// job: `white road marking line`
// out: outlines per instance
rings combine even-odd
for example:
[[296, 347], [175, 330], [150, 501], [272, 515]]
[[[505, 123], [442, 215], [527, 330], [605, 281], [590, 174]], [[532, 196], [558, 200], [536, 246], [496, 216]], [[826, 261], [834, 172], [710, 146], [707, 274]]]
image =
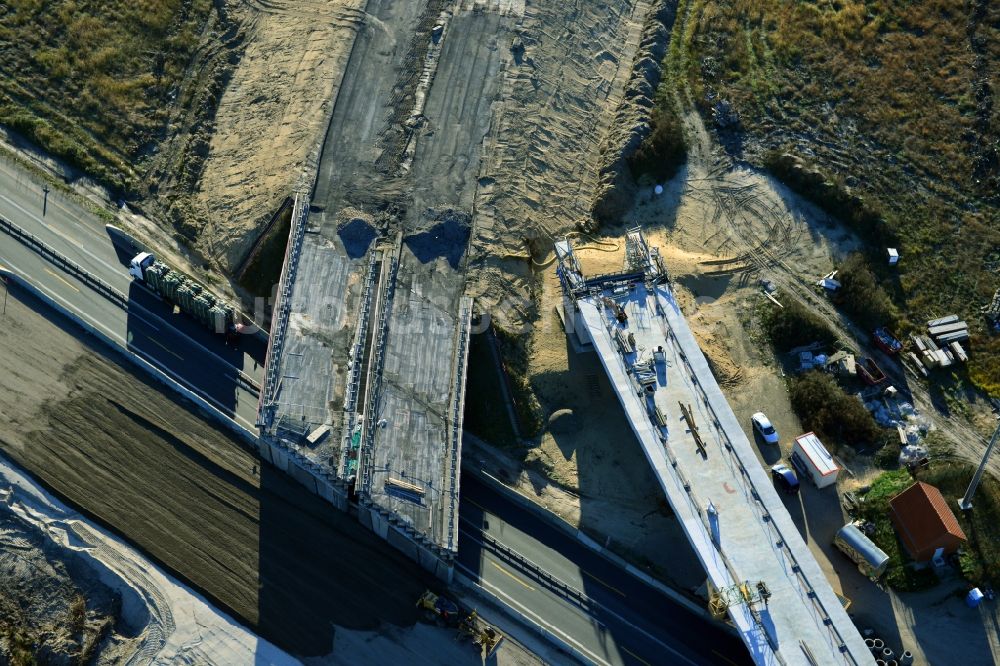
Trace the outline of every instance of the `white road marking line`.
[[[71, 243], [74, 247], [94, 260], [109, 269], [114, 273], [121, 274], [121, 269], [113, 266], [95, 255], [85, 248], [83, 244], [73, 238], [68, 238], [60, 231], [51, 226], [35, 214], [27, 210], [15, 202], [5, 195], [0, 194], [0, 199], [4, 200], [38, 223], [39, 223], [64, 240]], [[109, 238], [107, 242], [111, 242]]]
[[[196, 386], [184, 380], [154, 359], [136, 350], [129, 350], [126, 338], [119, 334], [115, 333], [89, 315], [79, 310], [64, 299], [41, 286], [31, 283], [34, 287], [53, 300], [59, 302], [66, 310], [87, 321], [92, 327], [100, 329], [111, 339], [118, 341], [121, 348], [126, 351], [130, 351], [152, 365], [178, 383], [200, 396], [208, 402], [211, 403], [225, 415], [228, 411], [233, 411], [232, 416], [226, 417], [251, 431], [255, 426], [234, 411], [230, 410]], [[6, 267], [16, 274], [24, 276], [30, 275], [7, 260]], [[256, 399], [251, 401], [256, 404]]]
[[490, 588], [492, 593], [504, 599], [503, 603], [516, 609], [523, 615], [528, 617], [539, 626], [543, 626], [548, 631], [559, 636], [561, 640], [572, 646], [595, 663], [605, 666], [613, 666], [612, 664], [585, 647], [573, 638], [561, 630], [547, 622], [525, 607], [510, 597], [497, 587], [479, 578], [479, 576], [460, 563], [456, 563], [456, 567], [464, 570], [470, 576], [473, 581], [477, 581], [480, 586]]

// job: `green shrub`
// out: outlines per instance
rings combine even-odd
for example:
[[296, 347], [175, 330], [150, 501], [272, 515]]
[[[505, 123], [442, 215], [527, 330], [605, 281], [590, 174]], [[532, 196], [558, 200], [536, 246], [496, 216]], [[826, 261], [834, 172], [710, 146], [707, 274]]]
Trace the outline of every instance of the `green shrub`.
[[[988, 473], [983, 477], [973, 500], [973, 510], [966, 512], [955, 510], [956, 516], [968, 540], [960, 557], [960, 565], [969, 582], [978, 585], [985, 583], [1000, 585], [1000, 483]], [[955, 498], [963, 496], [976, 468], [968, 463], [937, 461], [932, 460], [930, 467], [919, 474], [922, 480], [937, 487], [946, 498]]]
[[141, 163], [153, 144], [164, 138], [172, 104], [171, 90], [184, 92], [199, 77], [185, 74], [202, 34], [213, 20], [212, 0], [145, 0], [137, 3], [120, 0], [48, 0], [0, 4], [0, 123], [49, 153], [112, 188], [130, 194], [136, 192]]
[[[983, 81], [998, 80], [997, 27], [1000, 23], [1000, 3], [973, 3], [983, 11], [968, 12], [958, 3], [851, 0], [830, 3], [777, 0], [680, 2], [670, 52], [671, 78], [708, 117], [713, 101], [725, 100], [741, 111], [741, 141], [730, 144], [737, 159], [764, 167], [791, 188], [846, 225], [861, 238], [888, 293], [907, 321], [918, 322], [954, 312], [973, 325], [968, 377], [976, 387], [1000, 397], [1000, 336], [977, 335], [980, 309], [996, 290], [1000, 178], [994, 105], [991, 128], [986, 123]], [[875, 257], [887, 247], [898, 247], [903, 257], [898, 267], [883, 274]], [[981, 67], [968, 71], [970, 36], [988, 47]]]
[[871, 537], [874, 543], [887, 554], [890, 560], [885, 575], [885, 582], [896, 591], [916, 591], [931, 587], [939, 581], [932, 569], [913, 569], [912, 562], [901, 543], [889, 516], [889, 500], [913, 484], [913, 479], [905, 469], [883, 473], [874, 481], [861, 506], [861, 516], [874, 524], [875, 529]]
[[661, 182], [671, 179], [686, 159], [687, 150], [682, 128], [673, 95], [666, 94], [659, 96], [650, 118], [651, 131], [635, 153], [629, 159], [629, 166], [634, 178], [638, 178], [646, 173], [657, 181]]
[[879, 504], [879, 508], [888, 508], [888, 501], [893, 497], [913, 484], [913, 479], [907, 470], [896, 470], [883, 473], [873, 482], [869, 491], [865, 496], [866, 505]]
[[498, 326], [493, 327], [499, 345], [502, 362], [506, 371], [522, 436], [531, 437], [541, 432], [544, 422], [541, 406], [529, 381], [530, 363], [528, 346], [530, 338], [506, 330]]
[[845, 393], [830, 375], [817, 371], [812, 371], [792, 380], [789, 389], [792, 406], [805, 428], [814, 431], [820, 438], [839, 445], [854, 448], [884, 440], [884, 433], [864, 406], [855, 396]]
[[884, 214], [880, 207], [853, 193], [839, 180], [826, 174], [814, 166], [808, 165], [795, 155], [772, 150], [764, 157], [763, 164], [769, 171], [791, 189], [827, 212], [850, 225], [854, 231], [870, 242], [878, 246], [895, 245], [895, 236], [885, 222]]
[[885, 470], [896, 469], [899, 465], [899, 448], [894, 443], [890, 442], [878, 450], [874, 457], [875, 465], [881, 469], [887, 469]]
[[878, 282], [864, 257], [858, 253], [852, 253], [839, 267], [837, 277], [842, 286], [836, 293], [836, 300], [856, 323], [869, 329], [885, 325], [894, 325], [898, 318], [898, 313], [888, 295]]
[[788, 299], [783, 308], [766, 304], [761, 316], [764, 329], [775, 348], [782, 352], [816, 342], [830, 347], [838, 338], [823, 319], [794, 299]]
[[[959, 567], [969, 582], [978, 585], [986, 583], [1000, 584], [1000, 482], [988, 475], [983, 478], [974, 501], [974, 510], [960, 513], [951, 503], [961, 527], [968, 539], [959, 556]], [[861, 505], [861, 516], [877, 526], [871, 539], [891, 558], [885, 581], [895, 589], [902, 591], [920, 590], [934, 584], [936, 577], [931, 569], [914, 570], [890, 520], [890, 500], [915, 482], [906, 469], [882, 473], [872, 484]], [[966, 463], [932, 460], [930, 467], [917, 473], [919, 479], [939, 489], [945, 498], [961, 497], [974, 472], [974, 467]]]

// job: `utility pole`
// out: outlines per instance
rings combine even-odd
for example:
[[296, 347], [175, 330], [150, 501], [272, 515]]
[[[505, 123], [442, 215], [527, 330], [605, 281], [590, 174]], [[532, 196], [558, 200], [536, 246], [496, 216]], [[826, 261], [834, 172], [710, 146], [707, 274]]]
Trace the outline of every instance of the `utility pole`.
[[4, 292], [4, 298], [2, 311], [2, 315], [5, 315], [6, 309], [7, 300], [7, 296], [9, 289], [8, 281], [6, 277], [0, 276], [0, 281], [2, 281], [5, 287]]
[[998, 425], [991, 438], [989, 443], [986, 448], [984, 455], [979, 467], [974, 475], [966, 492], [964, 497], [959, 502], [959, 507], [963, 510], [970, 510], [972, 507], [972, 498], [980, 482], [991, 453], [1000, 436], [1000, 425]]

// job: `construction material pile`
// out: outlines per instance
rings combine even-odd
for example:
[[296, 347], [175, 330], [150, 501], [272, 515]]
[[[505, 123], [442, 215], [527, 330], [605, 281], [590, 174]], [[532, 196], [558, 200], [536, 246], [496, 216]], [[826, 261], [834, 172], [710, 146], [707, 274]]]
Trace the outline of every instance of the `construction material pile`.
[[925, 375], [927, 370], [939, 367], [948, 367], [957, 362], [965, 363], [968, 359], [968, 355], [960, 343], [969, 339], [968, 327], [967, 323], [959, 320], [957, 315], [953, 314], [940, 318], [927, 321], [928, 335], [916, 335], [910, 336], [919, 352], [910, 352], [909, 357], [915, 361]]
[[983, 310], [984, 315], [995, 331], [1000, 331], [1000, 289], [997, 289], [990, 303]]

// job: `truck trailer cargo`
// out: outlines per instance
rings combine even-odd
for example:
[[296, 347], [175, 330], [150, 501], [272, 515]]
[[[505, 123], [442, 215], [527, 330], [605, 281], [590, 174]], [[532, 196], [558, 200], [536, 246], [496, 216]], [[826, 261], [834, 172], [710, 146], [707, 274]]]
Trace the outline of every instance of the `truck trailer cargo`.
[[790, 458], [794, 466], [800, 471], [802, 475], [811, 480], [818, 489], [835, 484], [840, 470], [839, 466], [816, 435], [811, 432], [798, 436], [795, 440]]
[[226, 335], [227, 339], [233, 339], [242, 326], [236, 323], [235, 309], [231, 306], [213, 295], [201, 285], [157, 260], [155, 256], [147, 251], [134, 256], [130, 263], [129, 273], [136, 280], [142, 283], [153, 292], [169, 303], [175, 304], [185, 313], [217, 333]]

